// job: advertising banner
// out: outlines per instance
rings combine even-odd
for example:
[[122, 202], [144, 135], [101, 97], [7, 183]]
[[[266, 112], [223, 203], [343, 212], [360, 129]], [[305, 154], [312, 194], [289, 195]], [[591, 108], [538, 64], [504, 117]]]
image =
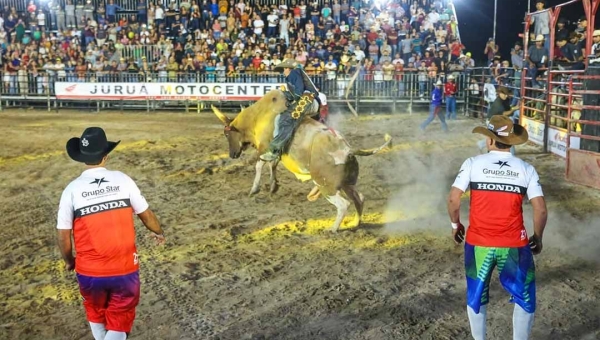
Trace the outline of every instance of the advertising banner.
[[[553, 127], [549, 127], [548, 143], [549, 143], [548, 147], [551, 152], [559, 156], [566, 158], [567, 142], [567, 131]], [[521, 123], [529, 133], [529, 141], [539, 145], [543, 145], [545, 123], [531, 119], [530, 118], [522, 117]], [[580, 149], [580, 137], [570, 136], [570, 148], [575, 149]]]
[[192, 100], [229, 101], [251, 101], [260, 99], [271, 90], [279, 88], [282, 84], [274, 83], [144, 83], [140, 82], [120, 83], [95, 83], [73, 82], [55, 82], [55, 91], [57, 99], [82, 100]]

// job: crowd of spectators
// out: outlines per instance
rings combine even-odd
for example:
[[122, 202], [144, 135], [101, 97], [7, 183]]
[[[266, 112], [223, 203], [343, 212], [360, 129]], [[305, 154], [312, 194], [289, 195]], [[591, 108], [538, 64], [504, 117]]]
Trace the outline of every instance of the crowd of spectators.
[[[586, 38], [588, 27], [587, 17], [583, 16], [575, 22], [570, 22], [566, 17], [559, 17], [556, 23], [554, 45], [552, 49], [550, 43], [550, 15], [548, 11], [544, 11], [547, 3], [543, 0], [535, 0], [536, 14], [532, 15], [527, 47], [523, 45], [523, 40], [517, 40], [511, 50], [510, 55], [502, 55], [499, 47], [491, 37], [482, 52], [487, 56], [488, 63], [487, 68], [477, 70], [476, 74], [471, 75], [467, 88], [474, 114], [490, 107], [497, 100], [497, 91], [498, 87], [507, 88], [512, 92], [512, 96], [507, 99], [509, 106], [516, 107], [520, 101], [523, 78], [527, 82], [523, 85], [537, 89], [548, 88], [547, 76], [551, 66], [560, 71], [554, 79], [557, 83], [552, 84], [552, 92], [568, 92], [567, 83], [570, 76], [570, 71], [585, 70], [585, 59], [589, 57], [589, 63], [594, 64], [600, 62], [600, 30], [593, 31], [591, 50], [586, 51]], [[537, 110], [527, 110], [526, 114], [532, 115], [536, 119], [542, 119], [544, 101], [533, 101], [525, 104], [533, 107]], [[528, 95], [543, 99], [545, 95], [544, 91], [536, 90], [530, 90]], [[556, 120], [558, 125], [564, 124], [563, 120]]]
[[[588, 55], [600, 55], [600, 43], [600, 31], [594, 31], [592, 51], [586, 51], [586, 33], [588, 25], [587, 19], [584, 15], [576, 22], [571, 22], [563, 17], [558, 18], [555, 33], [555, 44], [552, 55], [550, 51], [550, 18], [548, 12], [540, 12], [532, 16], [532, 25], [528, 42], [528, 46], [524, 47], [522, 40], [517, 41], [511, 49], [510, 57], [500, 55], [498, 46], [491, 38], [487, 43], [483, 52], [488, 57], [489, 69], [489, 76], [485, 77], [483, 89], [485, 103], [489, 105], [495, 100], [496, 96], [495, 86], [500, 85], [510, 88], [513, 92], [512, 106], [516, 105], [519, 101], [523, 70], [527, 70], [525, 77], [531, 80], [525, 85], [537, 88], [546, 87], [545, 80], [551, 60], [556, 68], [562, 70], [582, 70], [586, 67], [584, 62]], [[541, 11], [545, 9], [546, 3], [542, 0], [536, 0], [536, 11]], [[472, 84], [473, 91], [479, 91], [476, 85]], [[527, 52], [525, 58], [525, 48]]]
[[274, 0], [270, 2], [241, 0], [160, 0], [148, 3], [144, 0], [52, 0], [40, 2], [33, 0], [19, 10], [20, 0], [14, 0], [16, 6], [4, 5], [0, 18], [0, 39], [4, 88], [16, 93], [25, 89], [43, 91], [54, 80], [89, 81], [112, 81], [135, 73], [135, 81], [213, 81], [235, 76], [248, 77], [273, 73], [273, 67], [286, 58], [293, 58], [303, 64], [307, 73], [331, 79], [348, 76], [359, 70], [363, 79], [379, 81], [397, 79], [410, 71], [420, 80], [434, 81], [441, 74], [475, 66], [470, 53], [466, 53], [459, 39], [457, 23], [448, 0], [376, 0], [325, 0], [307, 2], [303, 0]]

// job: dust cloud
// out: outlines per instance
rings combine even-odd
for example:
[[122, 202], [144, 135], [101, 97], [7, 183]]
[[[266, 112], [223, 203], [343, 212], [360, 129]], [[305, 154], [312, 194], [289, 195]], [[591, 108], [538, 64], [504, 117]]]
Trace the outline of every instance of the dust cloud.
[[[447, 215], [446, 202], [449, 191], [461, 165], [468, 156], [462, 157], [462, 153], [456, 154], [449, 152], [442, 156], [437, 152], [426, 152], [429, 150], [417, 150], [412, 148], [399, 152], [392, 167], [387, 175], [389, 181], [394, 189], [385, 212], [387, 224], [384, 231], [388, 232], [431, 231], [445, 235], [449, 229], [449, 220]], [[439, 145], [431, 146], [435, 148], [443, 148], [445, 143], [441, 140]]]
[[[388, 233], [431, 232], [440, 236], [447, 236], [450, 232], [450, 222], [447, 214], [446, 199], [456, 175], [463, 161], [480, 153], [474, 144], [473, 147], [458, 150], [450, 149], [442, 155], [434, 150], [411, 148], [397, 153], [394, 160], [394, 166], [386, 174], [386, 179], [393, 190], [385, 211], [385, 218], [388, 222], [383, 231]], [[557, 250], [570, 256], [574, 256], [589, 261], [600, 262], [600, 215], [579, 218], [570, 214], [561, 204], [561, 198], [556, 196], [547, 182], [545, 191], [549, 215], [543, 239], [545, 252]], [[523, 206], [525, 226], [529, 235], [533, 235], [532, 207], [525, 197]], [[461, 207], [461, 220], [467, 228], [469, 208], [468, 201], [463, 199]], [[438, 145], [433, 145], [432, 148], [447, 148], [443, 141]], [[435, 141], [438, 134], [436, 131], [432, 137]]]
[[[548, 219], [544, 233], [543, 240], [544, 247], [543, 252], [558, 250], [570, 256], [574, 256], [589, 261], [596, 262], [600, 262], [600, 217], [580, 218], [570, 215], [560, 209], [560, 203], [554, 205], [551, 197], [547, 197], [548, 212]], [[531, 205], [524, 205], [524, 220], [529, 235], [533, 235], [533, 213]]]

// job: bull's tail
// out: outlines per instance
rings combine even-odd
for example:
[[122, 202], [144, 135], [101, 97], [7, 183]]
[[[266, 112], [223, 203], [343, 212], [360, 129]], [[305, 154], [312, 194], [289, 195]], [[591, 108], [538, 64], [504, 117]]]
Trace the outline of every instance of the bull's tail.
[[384, 144], [376, 148], [368, 149], [364, 150], [362, 149], [352, 150], [351, 153], [356, 156], [370, 156], [375, 154], [386, 148], [391, 148], [392, 144], [392, 138], [389, 134], [385, 134], [384, 138], [385, 142]]

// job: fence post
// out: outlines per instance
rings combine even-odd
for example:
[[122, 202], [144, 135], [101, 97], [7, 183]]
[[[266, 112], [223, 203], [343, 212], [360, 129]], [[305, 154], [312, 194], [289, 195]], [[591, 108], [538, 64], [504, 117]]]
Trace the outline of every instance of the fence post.
[[[47, 103], [47, 111], [50, 112], [51, 112], [51, 108], [52, 104], [50, 98], [50, 83], [48, 83], [48, 87], [46, 91]], [[58, 113], [58, 109], [56, 106], [56, 110]], [[49, 80], [50, 82], [50, 79]]]
[[548, 70], [546, 93], [547, 93], [546, 100], [544, 123], [545, 127], [544, 126], [543, 147], [544, 153], [548, 153], [548, 148], [549, 130], [550, 122], [551, 104], [552, 94], [551, 96], [552, 88], [552, 73], [551, 71], [553, 66], [553, 62], [554, 61], [550, 60], [547, 68]]
[[463, 103], [463, 115], [468, 116], [468, 111], [469, 93], [468, 78], [465, 73], [462, 73], [461, 76], [462, 82], [461, 80], [464, 98]]
[[[414, 77], [414, 73], [407, 73], [409, 74], [405, 74], [409, 79], [408, 87], [409, 89], [409, 115], [412, 115], [413, 113], [412, 106], [413, 108], [413, 97], [415, 89], [414, 88], [415, 83], [413, 82], [415, 81]], [[418, 72], [417, 74], [417, 83], [418, 81]]]
[[[355, 101], [355, 108], [357, 115], [359, 111], [359, 102], [358, 89], [358, 85], [357, 86], [353, 86], [353, 89]], [[356, 82], [356, 84], [361, 84], [363, 82]]]
[[[396, 114], [397, 112], [397, 96], [393, 95], [393, 92], [391, 94], [393, 98], [393, 114]], [[399, 85], [397, 79], [396, 82], [396, 87], [394, 87], [399, 90]], [[394, 89], [395, 88], [391, 88], [392, 92]], [[385, 87], [385, 83], [384, 81], [384, 85]]]

